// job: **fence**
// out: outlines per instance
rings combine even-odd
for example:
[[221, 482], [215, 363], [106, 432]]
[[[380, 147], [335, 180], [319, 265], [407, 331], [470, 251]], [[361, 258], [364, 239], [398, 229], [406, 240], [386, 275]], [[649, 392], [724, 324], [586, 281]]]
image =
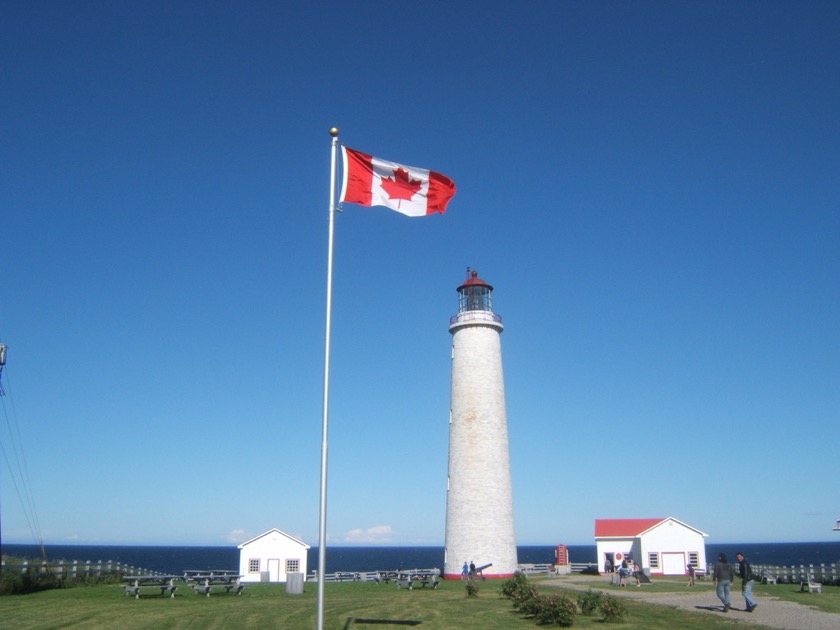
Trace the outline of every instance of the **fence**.
[[30, 563], [27, 559], [19, 563], [8, 564], [4, 562], [0, 565], [3, 571], [34, 575], [51, 575], [61, 578], [75, 579], [84, 578], [100, 578], [115, 575], [156, 575], [159, 573], [111, 561], [104, 562], [100, 560], [95, 562], [89, 561], [66, 561], [62, 560], [49, 562], [45, 561]]

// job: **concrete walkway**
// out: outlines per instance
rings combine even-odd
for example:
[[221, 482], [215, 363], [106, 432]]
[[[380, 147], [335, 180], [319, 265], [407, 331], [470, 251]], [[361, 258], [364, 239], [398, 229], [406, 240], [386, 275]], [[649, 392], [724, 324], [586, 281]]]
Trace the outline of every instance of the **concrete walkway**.
[[733, 589], [731, 598], [734, 606], [728, 613], [724, 613], [721, 605], [709, 583], [698, 582], [697, 591], [666, 593], [646, 592], [645, 587], [635, 587], [629, 579], [630, 585], [622, 588], [613, 586], [607, 582], [605, 577], [574, 575], [558, 576], [539, 581], [540, 586], [553, 586], [584, 591], [591, 588], [612, 595], [642, 600], [647, 603], [670, 606], [695, 612], [720, 615], [757, 626], [779, 630], [838, 630], [840, 626], [840, 614], [826, 613], [813, 608], [770, 597], [755, 597], [759, 606], [751, 613], [746, 612], [743, 598], [738, 587]]

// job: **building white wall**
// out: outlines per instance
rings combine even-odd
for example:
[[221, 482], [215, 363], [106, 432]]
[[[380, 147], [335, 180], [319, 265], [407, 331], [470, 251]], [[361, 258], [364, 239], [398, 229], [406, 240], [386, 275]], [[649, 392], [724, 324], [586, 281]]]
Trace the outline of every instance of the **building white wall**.
[[[269, 582], [287, 582], [288, 560], [298, 560], [298, 572], [306, 574], [307, 570], [307, 552], [309, 546], [294, 538], [289, 536], [278, 530], [273, 529], [239, 546], [240, 552], [240, 563], [239, 572], [242, 576], [242, 582], [261, 582], [263, 572], [269, 572]], [[251, 570], [251, 559], [259, 560], [259, 570], [255, 572]]]
[[617, 569], [621, 562], [628, 554], [633, 554], [635, 559], [639, 560], [633, 550], [633, 544], [635, 539], [630, 538], [619, 539], [615, 538], [600, 540], [596, 541], [596, 545], [599, 571], [603, 572], [607, 553], [620, 553], [622, 556], [621, 560], [616, 561], [616, 567]]
[[[658, 553], [662, 556], [659, 569], [651, 569], [651, 573], [670, 574], [684, 575], [689, 559], [689, 553], [696, 552], [698, 556], [697, 567], [704, 570], [706, 565], [705, 548], [705, 541], [702, 533], [670, 518], [645, 533], [640, 539], [642, 556], [645, 567], [649, 564], [648, 553]], [[682, 554], [682, 559], [676, 560], [677, 554]], [[666, 554], [670, 557], [667, 562], [663, 559]]]
[[[696, 552], [698, 556], [697, 566], [698, 570], [705, 570], [706, 563], [705, 542], [703, 533], [673, 519], [667, 519], [638, 537], [596, 539], [596, 545], [599, 571], [603, 571], [606, 553], [621, 553], [623, 557], [629, 553], [640, 566], [655, 575], [684, 575], [689, 559], [689, 553]], [[659, 553], [659, 567], [650, 568], [649, 553]]]
[[470, 319], [452, 325], [452, 369], [448, 485], [445, 542], [445, 577], [459, 577], [463, 563], [473, 562], [478, 566], [493, 563], [484, 573], [485, 577], [505, 577], [513, 575], [517, 568], [517, 562], [504, 384], [500, 337], [502, 326], [488, 311], [486, 322], [477, 316], [484, 312], [471, 312], [463, 314]]

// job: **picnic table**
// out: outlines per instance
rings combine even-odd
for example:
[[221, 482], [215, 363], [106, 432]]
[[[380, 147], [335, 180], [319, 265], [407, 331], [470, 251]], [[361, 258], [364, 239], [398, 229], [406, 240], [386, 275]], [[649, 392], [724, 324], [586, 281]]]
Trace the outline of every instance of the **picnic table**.
[[184, 572], [184, 579], [196, 593], [203, 594], [209, 598], [211, 592], [220, 592], [229, 593], [233, 592], [237, 595], [241, 595], [245, 585], [241, 583], [242, 575], [235, 571], [219, 571], [189, 570]]
[[174, 575], [138, 575], [136, 576], [124, 576], [123, 581], [128, 583], [123, 586], [126, 595], [133, 595], [136, 599], [140, 599], [140, 593], [142, 588], [159, 589], [161, 597], [169, 592], [170, 598], [174, 598], [178, 587], [174, 582], [181, 577]]
[[394, 579], [398, 589], [405, 587], [410, 591], [416, 586], [424, 588], [429, 584], [434, 591], [440, 583], [439, 574], [438, 570], [416, 570], [412, 571], [405, 571], [387, 572], [381, 577], [386, 583]]

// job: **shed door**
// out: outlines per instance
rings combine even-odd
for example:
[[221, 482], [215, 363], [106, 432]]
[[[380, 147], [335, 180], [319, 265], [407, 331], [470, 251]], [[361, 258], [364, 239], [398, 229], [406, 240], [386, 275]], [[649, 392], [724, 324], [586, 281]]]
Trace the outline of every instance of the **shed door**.
[[663, 575], [685, 575], [686, 565], [685, 554], [681, 552], [676, 553], [672, 552], [662, 553], [663, 571]]
[[280, 559], [274, 559], [270, 558], [266, 560], [268, 561], [269, 582], [280, 582], [280, 575], [281, 563]]

